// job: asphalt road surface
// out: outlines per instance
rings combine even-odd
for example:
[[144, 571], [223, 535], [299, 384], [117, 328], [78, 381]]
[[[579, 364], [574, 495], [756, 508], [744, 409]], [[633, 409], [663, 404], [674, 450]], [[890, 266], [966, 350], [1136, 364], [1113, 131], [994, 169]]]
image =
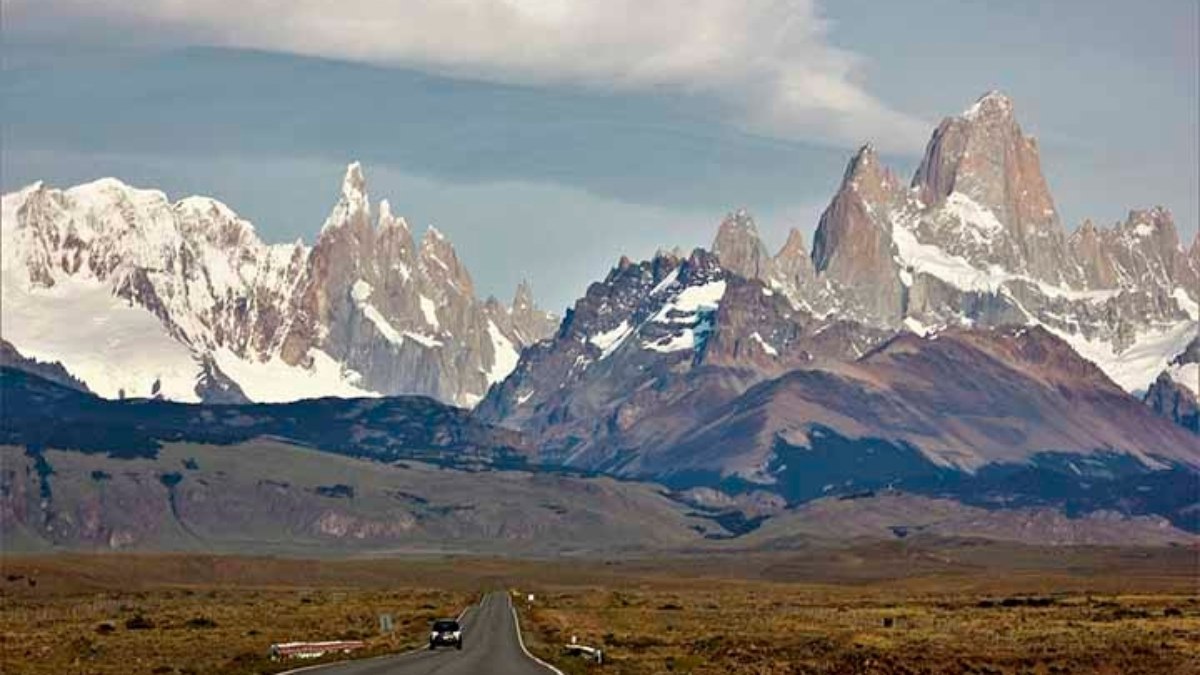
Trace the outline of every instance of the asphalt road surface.
[[526, 653], [519, 639], [516, 620], [509, 595], [503, 591], [486, 594], [479, 604], [467, 608], [460, 621], [463, 628], [463, 650], [441, 647], [434, 651], [422, 649], [397, 655], [290, 671], [312, 675], [548, 675], [559, 672], [536, 661]]

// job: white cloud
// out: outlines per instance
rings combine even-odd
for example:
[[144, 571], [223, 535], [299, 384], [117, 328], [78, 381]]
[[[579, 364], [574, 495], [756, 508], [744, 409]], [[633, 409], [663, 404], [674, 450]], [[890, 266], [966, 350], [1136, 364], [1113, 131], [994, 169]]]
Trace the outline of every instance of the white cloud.
[[923, 123], [889, 108], [866, 90], [859, 78], [859, 58], [828, 43], [828, 23], [811, 0], [438, 0], [142, 0], [5, 0], [6, 30], [49, 32], [106, 27], [118, 29], [126, 40], [251, 48], [410, 67], [501, 82], [681, 92], [714, 97], [749, 130], [846, 146], [871, 140], [885, 149], [908, 152], [919, 149], [929, 129]]

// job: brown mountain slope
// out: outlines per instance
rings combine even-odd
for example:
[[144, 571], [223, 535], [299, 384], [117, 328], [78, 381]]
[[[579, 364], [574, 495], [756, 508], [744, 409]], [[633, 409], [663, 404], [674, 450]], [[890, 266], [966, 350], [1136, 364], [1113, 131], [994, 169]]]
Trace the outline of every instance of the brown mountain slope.
[[188, 550], [339, 555], [365, 551], [535, 554], [592, 551], [638, 551], [695, 545], [708, 533], [723, 534], [721, 526], [688, 513], [691, 509], [664, 496], [657, 485], [522, 471], [467, 471], [439, 468], [419, 462], [386, 463], [345, 457], [274, 441], [259, 440], [233, 446], [170, 443], [153, 457], [123, 458], [49, 449], [33, 455], [11, 446], [0, 446], [0, 532], [5, 550], [82, 549]]
[[1200, 468], [1200, 439], [1162, 420], [1106, 378], [1095, 366], [1075, 354], [1067, 344], [1043, 329], [1022, 327], [986, 330], [952, 329], [928, 338], [903, 333], [856, 362], [821, 370], [793, 372], [754, 388], [710, 417], [709, 421], [672, 448], [647, 452], [637, 464], [639, 472], [698, 470], [750, 476], [769, 461], [778, 439], [797, 446], [808, 445], [807, 436], [816, 427], [828, 428], [847, 438], [869, 438], [908, 444], [936, 464], [971, 471], [987, 464], [1021, 462], [1040, 452], [1092, 453], [1105, 450], [1131, 455], [1152, 468], [1167, 460]]
[[787, 548], [816, 539], [843, 542], [856, 539], [891, 539], [917, 536], [960, 537], [1031, 542], [1035, 541], [1056, 545], [1159, 545], [1197, 542], [1196, 535], [1179, 530], [1163, 518], [1155, 516], [1128, 517], [1111, 512], [1100, 511], [1073, 519], [1054, 509], [1032, 508], [992, 510], [969, 506], [948, 499], [937, 499], [902, 493], [885, 492], [856, 499], [827, 498], [814, 501], [770, 519], [759, 529], [730, 543], [734, 546], [773, 548]]

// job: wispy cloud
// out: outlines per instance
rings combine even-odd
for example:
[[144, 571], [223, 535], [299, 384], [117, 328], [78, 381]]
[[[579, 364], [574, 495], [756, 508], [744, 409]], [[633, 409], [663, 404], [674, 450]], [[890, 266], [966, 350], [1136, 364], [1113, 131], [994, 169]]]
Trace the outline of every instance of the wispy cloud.
[[714, 98], [739, 124], [755, 132], [838, 145], [853, 145], [870, 139], [891, 152], [919, 150], [929, 126], [889, 107], [868, 91], [861, 78], [862, 60], [853, 53], [833, 46], [828, 39], [828, 24], [813, 0], [608, 0], [600, 3], [583, 0], [340, 0], [134, 0], [4, 0], [6, 32], [17, 35], [68, 36], [72, 32], [119, 33], [123, 39], [162, 44], [197, 44], [260, 49], [416, 68], [500, 82], [637, 91], [678, 92]]

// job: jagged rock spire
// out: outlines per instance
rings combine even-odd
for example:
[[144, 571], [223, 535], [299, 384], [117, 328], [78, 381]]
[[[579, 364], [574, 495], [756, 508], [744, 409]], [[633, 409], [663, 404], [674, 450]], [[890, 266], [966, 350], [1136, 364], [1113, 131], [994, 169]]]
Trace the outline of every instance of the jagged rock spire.
[[322, 232], [349, 224], [361, 227], [369, 223], [370, 206], [366, 183], [361, 164], [356, 161], [348, 165], [343, 178], [339, 200], [330, 214], [322, 228]]
[[407, 223], [395, 214], [386, 200], [379, 203], [377, 227], [371, 227], [369, 203], [361, 166], [354, 162], [347, 170], [339, 199], [308, 260], [306, 278], [295, 304], [296, 318], [288, 323], [280, 354], [288, 364], [304, 364], [317, 349], [360, 376], [360, 384], [371, 391], [427, 394], [461, 405], [473, 405], [495, 379], [505, 376], [517, 350], [554, 330], [545, 319], [540, 322], [531, 297], [522, 319], [514, 322], [505, 306], [476, 298], [472, 277], [448, 238], [435, 227], [429, 227], [417, 244]]
[[894, 175], [880, 160], [874, 145], [869, 143], [862, 146], [848, 164], [844, 173], [842, 187], [862, 193], [868, 202], [885, 202], [894, 198], [898, 183]]
[[471, 276], [458, 257], [456, 251], [450, 241], [435, 226], [430, 226], [422, 237], [419, 249], [419, 265], [425, 279], [445, 293], [474, 296], [474, 288]]
[[531, 285], [527, 279], [522, 279], [518, 284], [516, 288], [511, 306], [514, 312], [519, 312], [526, 311], [534, 306], [533, 295]]
[[1195, 289], [1200, 283], [1200, 276], [1182, 246], [1171, 212], [1162, 207], [1130, 211], [1125, 221], [1107, 229], [1094, 228], [1088, 220], [1070, 239], [1072, 252], [1090, 288], [1124, 288], [1148, 284], [1153, 284], [1167, 288]]
[[902, 292], [898, 269], [893, 259], [892, 224], [888, 217], [891, 207], [900, 197], [898, 187], [890, 172], [882, 166], [872, 146], [864, 145], [849, 162], [840, 188], [822, 215], [814, 237], [812, 261], [817, 272], [849, 289], [862, 289], [859, 300], [872, 315], [884, 321], [896, 321], [901, 314]]
[[556, 317], [542, 310], [536, 305], [531, 284], [527, 279], [522, 279], [518, 284], [515, 290], [510, 312], [512, 326], [518, 335], [529, 341], [534, 341], [553, 332], [557, 324]]
[[950, 198], [966, 203], [971, 211], [985, 210], [1002, 226], [1003, 235], [991, 242], [986, 262], [1053, 283], [1077, 286], [1083, 281], [1075, 273], [1065, 244], [1066, 234], [1061, 225], [1053, 199], [1042, 171], [1036, 140], [1024, 134], [1016, 119], [1015, 105], [1001, 92], [991, 90], [959, 116], [945, 118], [932, 135], [912, 184], [925, 205], [937, 205]]
[[791, 228], [785, 242], [773, 259], [774, 266], [779, 274], [783, 277], [784, 283], [797, 288], [802, 288], [811, 282], [814, 276], [814, 270], [809, 249], [802, 232], [795, 228]]
[[712, 246], [712, 251], [719, 259], [724, 268], [746, 278], [766, 280], [776, 275], [772, 260], [761, 239], [753, 218], [744, 208], [727, 215], [720, 224]]

